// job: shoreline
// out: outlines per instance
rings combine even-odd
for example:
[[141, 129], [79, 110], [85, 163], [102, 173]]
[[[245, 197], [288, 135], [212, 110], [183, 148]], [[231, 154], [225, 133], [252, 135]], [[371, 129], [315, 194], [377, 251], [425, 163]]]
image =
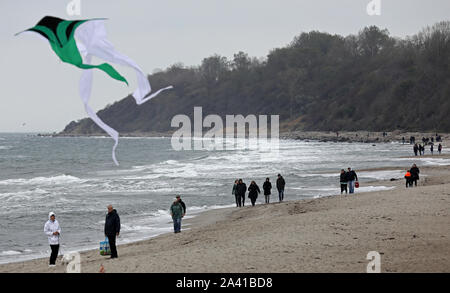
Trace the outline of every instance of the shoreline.
[[[291, 230], [296, 228], [279, 219], [299, 215], [305, 218], [301, 221], [311, 222], [308, 216], [326, 211], [332, 214], [338, 214], [342, 219], [338, 221], [327, 221], [327, 212], [320, 217], [312, 217], [319, 223], [325, 224], [324, 230], [336, 230], [334, 236], [328, 235], [335, 242], [342, 229], [348, 232], [347, 228], [335, 228], [342, 226], [344, 221], [348, 227], [348, 214], [358, 217], [365, 216], [354, 212], [362, 203], [373, 207], [381, 203], [377, 197], [382, 197], [388, 200], [393, 194], [405, 194], [404, 180], [379, 180], [371, 183], [376, 185], [393, 186], [394, 190], [364, 192], [341, 196], [337, 195], [326, 196], [315, 199], [307, 199], [287, 201], [282, 203], [258, 204], [254, 207], [213, 209], [201, 212], [194, 217], [183, 221], [183, 227], [188, 229], [177, 235], [166, 233], [147, 239], [124, 244], [118, 246], [119, 260], [110, 260], [100, 256], [97, 249], [81, 251], [82, 272], [98, 272], [97, 268], [103, 263], [106, 272], [171, 272], [164, 262], [172, 263], [177, 260], [172, 257], [168, 248], [174, 249], [179, 253], [193, 254], [194, 258], [184, 256], [196, 265], [175, 269], [176, 272], [301, 272], [305, 271], [318, 272], [365, 272], [356, 270], [354, 264], [346, 269], [334, 270], [334, 266], [313, 264], [321, 262], [321, 254], [325, 253], [328, 247], [335, 247], [324, 245], [317, 247], [312, 243], [300, 245], [307, 250], [311, 245], [318, 256], [306, 263], [309, 268], [303, 268], [290, 263], [295, 269], [286, 267], [282, 265], [266, 264], [261, 257], [244, 248], [248, 255], [225, 269], [204, 265], [199, 259], [207, 251], [206, 260], [215, 259], [207, 245], [217, 245], [222, 241], [231, 242], [231, 246], [241, 243], [246, 247], [241, 238], [248, 236], [234, 237], [225, 233], [221, 236], [215, 230], [231, 232], [236, 231], [235, 227], [245, 227], [250, 224], [260, 226], [267, 214], [274, 216], [269, 223], [272, 228], [265, 231], [264, 226], [258, 228], [265, 233], [259, 236], [249, 231], [252, 237], [251, 242], [263, 242], [266, 249], [274, 235], [281, 232], [273, 229], [272, 220], [288, 226]], [[438, 189], [439, 200], [448, 205], [450, 192], [444, 193], [450, 186], [450, 166], [421, 166], [421, 173], [427, 177], [421, 177], [419, 187], [410, 190], [413, 194], [420, 192], [428, 194], [426, 189]], [[60, 264], [61, 255], [58, 259], [59, 266], [52, 269], [47, 267], [47, 258], [43, 258], [4, 264], [0, 264], [0, 272], [64, 272], [66, 267]], [[438, 230], [446, 246], [443, 248], [445, 263], [440, 262], [430, 267], [419, 266], [417, 270], [395, 266], [386, 268], [381, 272], [437, 271], [450, 272], [450, 238], [449, 231]], [[281, 251], [276, 251], [282, 259], [296, 251], [295, 244], [291, 240], [302, 241], [294, 236], [278, 235], [290, 244]], [[156, 254], [161, 264], [146, 265], [139, 257], [152, 261]], [[304, 227], [307, 235], [323, 241], [322, 237]], [[448, 224], [449, 216], [445, 209], [440, 211]], [[227, 255], [222, 255], [221, 262], [229, 263]], [[358, 235], [357, 239], [353, 237], [345, 240], [352, 242], [365, 235]], [[416, 208], [420, 210], [425, 202], [421, 202]], [[384, 234], [380, 228], [374, 235]], [[302, 254], [300, 260], [307, 260], [307, 256]], [[379, 219], [384, 217], [372, 214], [370, 220], [375, 216]], [[364, 256], [361, 256], [361, 262], [365, 264]], [[377, 168], [381, 172], [387, 168]], [[390, 215], [383, 218], [394, 218]], [[272, 195], [272, 201], [277, 196]], [[256, 261], [258, 265], [251, 265]], [[395, 233], [404, 233], [394, 230]], [[438, 202], [437, 208], [442, 204]], [[413, 239], [418, 238], [417, 233]], [[277, 245], [284, 246], [281, 242]]]
[[[336, 131], [281, 131], [279, 135], [279, 139], [287, 139], [326, 142], [350, 142], [373, 143], [377, 143], [402, 142], [402, 138], [405, 137], [405, 144], [409, 144], [409, 136], [415, 136], [417, 143], [422, 143], [421, 141], [422, 137], [430, 138], [435, 136], [436, 133], [431, 132], [409, 131], [396, 130], [387, 133], [385, 137], [383, 136], [383, 132], [360, 130], [357, 131], [339, 131], [338, 136]], [[120, 133], [119, 137], [148, 138], [153, 137], [157, 138], [162, 137], [171, 137], [174, 131], [168, 131], [164, 132], [136, 132]], [[36, 136], [51, 137], [109, 137], [105, 132], [86, 134], [59, 133], [53, 132], [55, 133], [37, 133]], [[438, 133], [441, 135], [443, 142], [450, 140], [450, 133]]]

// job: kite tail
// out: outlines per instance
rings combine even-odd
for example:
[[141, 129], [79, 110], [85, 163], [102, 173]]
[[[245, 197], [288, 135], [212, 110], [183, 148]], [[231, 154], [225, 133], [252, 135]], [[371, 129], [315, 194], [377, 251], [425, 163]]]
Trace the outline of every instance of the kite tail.
[[163, 88], [154, 93], [140, 101], [137, 101], [138, 106], [139, 105], [142, 104], [155, 97], [160, 93], [163, 91], [170, 89], [174, 88], [172, 87], [174, 86], [169, 86], [164, 88]]
[[[91, 91], [92, 88], [93, 70], [84, 70], [81, 77], [80, 82], [80, 95], [84, 104], [86, 111], [88, 115], [94, 122], [97, 125], [107, 133], [114, 139], [115, 143], [112, 150], [112, 157], [115, 164], [119, 167], [119, 164], [116, 158], [115, 151], [118, 145], [119, 133], [114, 129], [109, 126], [102, 121], [95, 112], [88, 104], [90, 99]], [[88, 58], [89, 62], [91, 58], [90, 55]]]
[[128, 87], [128, 83], [126, 79], [119, 73], [109, 64], [107, 63], [102, 63], [104, 64], [96, 65], [84, 64], [78, 65], [79, 68], [86, 69], [90, 69], [95, 68], [103, 71], [109, 75], [110, 77], [119, 81], [121, 81], [127, 84]]

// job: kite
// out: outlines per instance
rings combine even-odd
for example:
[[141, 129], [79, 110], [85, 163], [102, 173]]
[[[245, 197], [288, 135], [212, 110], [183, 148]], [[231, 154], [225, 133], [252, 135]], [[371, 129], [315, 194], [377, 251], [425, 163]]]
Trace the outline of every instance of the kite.
[[96, 124], [113, 138], [115, 142], [112, 152], [112, 157], [115, 164], [119, 165], [115, 155], [115, 151], [118, 144], [119, 133], [115, 130], [103, 122], [89, 105], [91, 93], [93, 74], [92, 69], [97, 69], [103, 71], [112, 78], [128, 85], [127, 80], [113, 67], [108, 63], [104, 63], [97, 65], [91, 64], [92, 57], [95, 56], [108, 62], [130, 67], [134, 69], [137, 76], [138, 86], [132, 95], [138, 105], [142, 104], [155, 97], [160, 93], [165, 90], [173, 88], [172, 86], [165, 87], [151, 94], [151, 87], [148, 79], [144, 73], [136, 63], [128, 57], [116, 51], [113, 46], [106, 38], [106, 30], [104, 24], [104, 19], [97, 19], [75, 20], [71, 21], [51, 16], [45, 16], [35, 26], [16, 35], [26, 32], [32, 32], [37, 33], [43, 37], [49, 42], [51, 47], [61, 61], [71, 64], [83, 70], [79, 85], [80, 96], [84, 104], [85, 109], [88, 115]]

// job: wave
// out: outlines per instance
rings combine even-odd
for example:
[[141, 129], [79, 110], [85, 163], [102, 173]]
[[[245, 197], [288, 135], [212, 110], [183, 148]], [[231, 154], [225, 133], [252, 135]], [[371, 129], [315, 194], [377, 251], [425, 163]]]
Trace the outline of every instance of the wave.
[[1, 255], [8, 256], [15, 255], [19, 255], [23, 253], [19, 251], [9, 250], [7, 251], [2, 251], [0, 254]]
[[37, 188], [33, 190], [22, 191], [16, 192], [0, 193], [0, 199], [3, 200], [7, 201], [16, 200], [26, 200], [39, 199], [43, 197], [38, 195], [48, 195], [51, 193], [43, 189]]
[[12, 149], [12, 146], [0, 146], [0, 150], [7, 150]]
[[57, 175], [59, 176], [45, 177], [37, 177], [29, 179], [22, 178], [16, 179], [9, 179], [0, 181], [0, 185], [58, 185], [70, 183], [82, 183], [87, 181], [83, 180], [77, 177], [69, 175]]

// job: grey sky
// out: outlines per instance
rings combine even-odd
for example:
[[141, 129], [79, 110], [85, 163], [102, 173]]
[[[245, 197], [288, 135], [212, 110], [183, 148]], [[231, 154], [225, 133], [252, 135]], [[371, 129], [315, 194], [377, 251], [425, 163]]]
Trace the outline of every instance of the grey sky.
[[[155, 1], [151, 0], [81, 0], [81, 16], [71, 17], [66, 14], [66, 7], [70, 0], [0, 0], [0, 78], [1, 82], [0, 103], [0, 132], [61, 131], [69, 121], [87, 117], [78, 94], [78, 83], [81, 73], [79, 68], [61, 62], [46, 43], [39, 39], [29, 35], [14, 37], [15, 33], [33, 26], [46, 14], [68, 19], [108, 17], [107, 26], [109, 38], [117, 50], [127, 55], [137, 62], [145, 72], [151, 73], [156, 68], [165, 68], [179, 61], [187, 65], [199, 65], [202, 59], [216, 53], [231, 58], [237, 51], [244, 51], [251, 56], [260, 57], [266, 56], [271, 49], [287, 45], [294, 37], [302, 32], [316, 30], [342, 35], [355, 34], [366, 25], [377, 25], [390, 31], [391, 35], [401, 37], [414, 34], [424, 27], [450, 18], [450, 0], [382, 0], [381, 16], [369, 16], [366, 12], [366, 6], [371, 0], [166, 0]], [[129, 88], [99, 72], [95, 72], [91, 106], [97, 110], [121, 99], [134, 90], [136, 84], [134, 73], [126, 68], [115, 66], [130, 82]]]

